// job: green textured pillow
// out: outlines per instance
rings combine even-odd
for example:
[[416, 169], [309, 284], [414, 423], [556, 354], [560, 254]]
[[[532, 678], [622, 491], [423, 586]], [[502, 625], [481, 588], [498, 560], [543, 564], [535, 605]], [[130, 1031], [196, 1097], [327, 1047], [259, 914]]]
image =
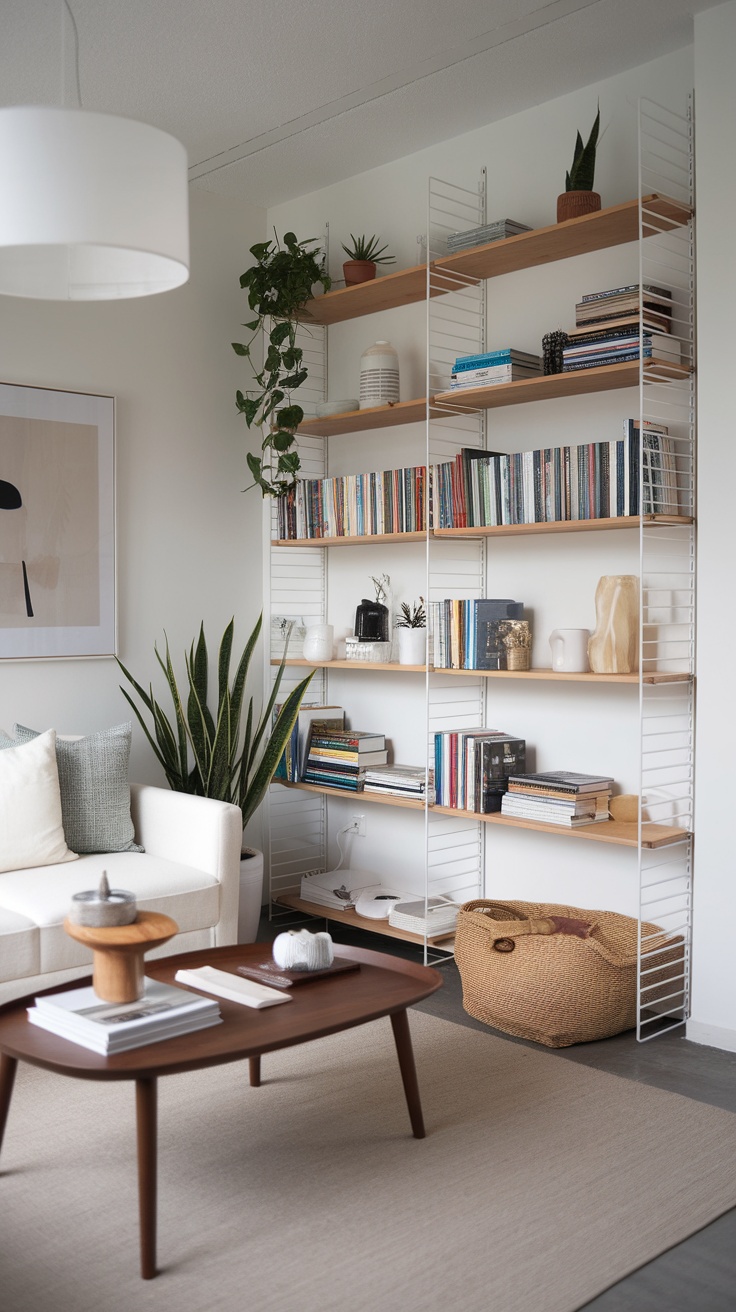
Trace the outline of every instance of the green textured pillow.
[[[73, 851], [81, 854], [144, 850], [134, 842], [134, 829], [130, 811], [130, 790], [128, 769], [132, 730], [131, 722], [78, 739], [64, 739], [57, 736], [56, 751], [60, 788], [63, 826], [67, 844]], [[16, 723], [13, 729], [17, 743], [25, 743], [38, 736], [37, 732]]]

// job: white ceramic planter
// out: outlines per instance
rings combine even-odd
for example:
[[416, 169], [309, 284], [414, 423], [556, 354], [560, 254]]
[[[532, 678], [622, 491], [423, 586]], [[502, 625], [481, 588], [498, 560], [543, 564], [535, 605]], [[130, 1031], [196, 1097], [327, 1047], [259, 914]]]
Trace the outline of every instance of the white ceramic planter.
[[424, 665], [426, 656], [426, 628], [407, 628], [399, 627], [396, 631], [398, 638], [399, 663], [409, 665]]
[[256, 940], [260, 918], [263, 895], [264, 853], [256, 849], [246, 848], [241, 856], [240, 869], [240, 885], [238, 919], [238, 943], [251, 943]]

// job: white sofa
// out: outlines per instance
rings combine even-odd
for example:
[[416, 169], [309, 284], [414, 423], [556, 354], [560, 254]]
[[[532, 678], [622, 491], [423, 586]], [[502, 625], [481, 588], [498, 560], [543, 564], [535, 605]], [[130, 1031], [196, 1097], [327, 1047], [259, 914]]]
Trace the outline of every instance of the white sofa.
[[75, 892], [97, 887], [103, 870], [107, 872], [110, 886], [133, 891], [140, 909], [165, 913], [175, 920], [180, 930], [172, 940], [150, 953], [151, 957], [230, 944], [237, 942], [240, 855], [242, 840], [242, 816], [238, 806], [146, 785], [131, 784], [131, 810], [136, 840], [145, 849], [143, 853], [126, 851], [84, 856], [69, 862], [0, 873], [0, 1003], [90, 974], [91, 952], [65, 933], [63, 923]]

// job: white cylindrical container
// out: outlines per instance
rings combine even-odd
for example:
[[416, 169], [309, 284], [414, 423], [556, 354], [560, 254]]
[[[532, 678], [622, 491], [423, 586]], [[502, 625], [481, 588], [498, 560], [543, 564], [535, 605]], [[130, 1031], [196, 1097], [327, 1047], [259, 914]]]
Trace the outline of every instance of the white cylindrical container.
[[399, 364], [397, 352], [388, 341], [378, 341], [363, 352], [360, 367], [360, 409], [399, 402]]
[[321, 662], [332, 660], [334, 647], [334, 628], [332, 624], [322, 623], [307, 627], [303, 647], [303, 656], [305, 660]]
[[264, 856], [262, 851], [246, 847], [241, 854], [238, 920], [238, 943], [251, 943], [256, 941], [260, 918], [263, 893]]
[[410, 665], [424, 665], [426, 656], [426, 639], [427, 631], [425, 627], [418, 628], [401, 627], [397, 628], [398, 639], [399, 663]]

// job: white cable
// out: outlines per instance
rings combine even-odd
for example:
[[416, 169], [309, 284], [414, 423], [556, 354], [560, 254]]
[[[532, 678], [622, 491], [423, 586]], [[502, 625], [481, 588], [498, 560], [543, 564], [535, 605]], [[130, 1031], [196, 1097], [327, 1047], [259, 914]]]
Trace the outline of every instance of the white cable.
[[341, 869], [345, 858], [345, 854], [340, 843], [340, 835], [347, 832], [354, 832], [355, 828], [354, 822], [351, 823], [338, 830], [336, 836], [337, 847], [340, 854], [340, 859], [334, 871]]

